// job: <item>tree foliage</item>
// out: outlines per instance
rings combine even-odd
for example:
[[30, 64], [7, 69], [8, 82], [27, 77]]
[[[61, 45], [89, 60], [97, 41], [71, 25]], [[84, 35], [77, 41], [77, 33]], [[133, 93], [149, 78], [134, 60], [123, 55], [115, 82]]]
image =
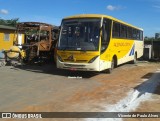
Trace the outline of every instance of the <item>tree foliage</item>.
[[144, 40], [145, 41], [151, 42], [154, 41], [160, 41], [160, 38], [150, 37], [145, 37]]
[[19, 20], [19, 18], [15, 18], [15, 19], [6, 20], [2, 19], [0, 19], [0, 25], [3, 25], [16, 27], [17, 24]]

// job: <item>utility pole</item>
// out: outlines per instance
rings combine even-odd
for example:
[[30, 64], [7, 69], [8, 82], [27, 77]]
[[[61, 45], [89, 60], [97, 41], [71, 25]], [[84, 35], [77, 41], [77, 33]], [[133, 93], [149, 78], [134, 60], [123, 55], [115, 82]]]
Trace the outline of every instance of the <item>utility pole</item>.
[[152, 44], [151, 51], [151, 59], [155, 58], [154, 57], [154, 55], [153, 44], [154, 38], [152, 38], [151, 41], [151, 46]]

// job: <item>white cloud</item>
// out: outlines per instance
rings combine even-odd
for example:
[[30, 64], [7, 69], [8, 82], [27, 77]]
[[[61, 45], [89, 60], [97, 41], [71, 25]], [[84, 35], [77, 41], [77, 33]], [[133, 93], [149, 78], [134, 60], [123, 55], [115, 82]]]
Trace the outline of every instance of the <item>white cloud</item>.
[[2, 9], [0, 10], [0, 14], [8, 14], [9, 13], [8, 10]]
[[118, 6], [108, 5], [107, 8], [107, 10], [113, 11], [116, 10], [124, 9], [124, 7]]
[[111, 5], [109, 5], [108, 4], [107, 9], [111, 11], [115, 10], [115, 7]]

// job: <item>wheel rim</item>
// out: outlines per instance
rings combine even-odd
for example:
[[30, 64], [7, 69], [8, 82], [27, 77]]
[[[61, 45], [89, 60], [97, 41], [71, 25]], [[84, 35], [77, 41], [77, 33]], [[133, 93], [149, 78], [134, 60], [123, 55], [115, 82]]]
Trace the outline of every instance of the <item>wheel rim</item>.
[[115, 69], [114, 68], [114, 59], [112, 59], [111, 66], [111, 70]]
[[134, 63], [136, 63], [137, 59], [136, 54], [134, 56]]

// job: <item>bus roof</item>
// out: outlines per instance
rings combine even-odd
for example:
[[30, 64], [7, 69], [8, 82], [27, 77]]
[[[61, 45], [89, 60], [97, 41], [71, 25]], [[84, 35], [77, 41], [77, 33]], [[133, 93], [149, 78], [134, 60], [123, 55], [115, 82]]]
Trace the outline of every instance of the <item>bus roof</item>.
[[70, 16], [63, 19], [67, 19], [78, 18], [107, 18], [117, 22], [119, 22], [128, 26], [131, 26], [132, 27], [143, 31], [143, 29], [132, 25], [120, 20], [115, 18], [111, 16], [100, 14], [80, 14], [78, 15]]

